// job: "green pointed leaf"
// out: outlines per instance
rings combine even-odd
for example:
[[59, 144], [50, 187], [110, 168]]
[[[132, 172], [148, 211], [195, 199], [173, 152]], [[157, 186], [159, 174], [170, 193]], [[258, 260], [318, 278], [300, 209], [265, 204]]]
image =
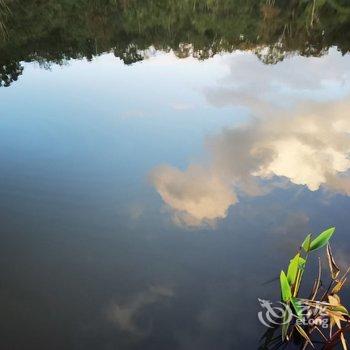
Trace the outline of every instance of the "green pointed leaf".
[[299, 264], [300, 254], [298, 253], [290, 262], [287, 272], [287, 278], [290, 285], [291, 286], [294, 284], [296, 279], [298, 270], [299, 268]]
[[281, 271], [280, 278], [280, 282], [282, 298], [283, 301], [286, 302], [290, 300], [292, 296], [291, 288], [286, 275], [284, 271]]
[[302, 247], [306, 253], [309, 252], [311, 243], [311, 234], [309, 234], [305, 239], [302, 244]]
[[300, 270], [304, 270], [305, 268], [306, 260], [304, 258], [300, 257], [299, 258], [299, 268]]
[[292, 297], [291, 299], [291, 303], [296, 314], [299, 319], [303, 318], [302, 317], [302, 309], [301, 304], [299, 300], [299, 299]]
[[335, 230], [335, 228], [333, 227], [324, 231], [313, 240], [312, 241], [310, 245], [310, 251], [316, 250], [325, 246], [328, 242], [332, 236]]
[[288, 330], [290, 323], [289, 321], [288, 323], [288, 313], [286, 312], [283, 318], [282, 329], [281, 328], [282, 336], [282, 341], [284, 341], [287, 337]]
[[306, 260], [300, 256], [299, 252], [291, 261], [288, 268], [287, 274], [287, 278], [292, 290], [292, 294], [295, 298], [297, 296], [303, 273], [305, 269]]

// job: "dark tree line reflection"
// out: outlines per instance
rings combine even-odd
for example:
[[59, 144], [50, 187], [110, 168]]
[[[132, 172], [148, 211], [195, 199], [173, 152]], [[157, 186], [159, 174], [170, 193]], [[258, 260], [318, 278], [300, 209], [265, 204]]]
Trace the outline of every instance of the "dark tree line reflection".
[[0, 85], [9, 86], [22, 72], [21, 62], [29, 62], [36, 61], [46, 66], [53, 63], [61, 64], [66, 60], [85, 57], [89, 60], [98, 55], [111, 51], [127, 65], [144, 59], [144, 51], [150, 47], [165, 51], [173, 50], [176, 55], [181, 58], [191, 56], [201, 59], [209, 58], [219, 52], [230, 52], [234, 50], [253, 50], [264, 63], [272, 64], [284, 59], [286, 55], [295, 52], [307, 56], [321, 56], [332, 46], [336, 46], [344, 54], [349, 51], [350, 35], [350, 7], [347, 0], [203, 0], [14, 0], [0, 0]]

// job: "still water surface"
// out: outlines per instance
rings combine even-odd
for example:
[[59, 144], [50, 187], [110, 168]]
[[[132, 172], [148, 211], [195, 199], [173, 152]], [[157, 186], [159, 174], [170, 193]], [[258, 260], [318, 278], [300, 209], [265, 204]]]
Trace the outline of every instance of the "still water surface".
[[[319, 33], [309, 33], [321, 50], [307, 51], [308, 40], [290, 34], [287, 49], [265, 43], [256, 50], [256, 43], [223, 46], [200, 61], [190, 45], [207, 45], [209, 33], [202, 34], [205, 44], [195, 42], [188, 27], [187, 54], [180, 58], [174, 47], [176, 40], [160, 47], [157, 29], [141, 42], [136, 61], [130, 62], [113, 52], [108, 31], [102, 43], [101, 34], [91, 23], [92, 35], [102, 48], [90, 57], [83, 47], [76, 55], [76, 32], [67, 30], [66, 42], [54, 40], [58, 34], [51, 27], [44, 39], [38, 29], [23, 35], [36, 14], [23, 7], [7, 27], [8, 34], [1, 47], [3, 71], [12, 71], [2, 75], [4, 87], [0, 91], [0, 218], [0, 337], [3, 349], [199, 350], [257, 349], [264, 328], [258, 323], [259, 299], [279, 300], [278, 282], [271, 282], [286, 264], [306, 234], [335, 226], [334, 251], [341, 268], [349, 265], [350, 187], [350, 59], [341, 33], [319, 40]], [[319, 9], [319, 30], [338, 30], [321, 21], [325, 10]], [[95, 15], [97, 28], [101, 19], [110, 20], [108, 13]], [[143, 31], [127, 35], [129, 42]], [[255, 27], [245, 34], [256, 38]], [[242, 19], [258, 16], [253, 10]], [[347, 17], [343, 14], [337, 22], [345, 24]], [[196, 16], [201, 11], [191, 7]], [[349, 300], [347, 287], [343, 296]], [[26, 15], [30, 19], [19, 24]]]

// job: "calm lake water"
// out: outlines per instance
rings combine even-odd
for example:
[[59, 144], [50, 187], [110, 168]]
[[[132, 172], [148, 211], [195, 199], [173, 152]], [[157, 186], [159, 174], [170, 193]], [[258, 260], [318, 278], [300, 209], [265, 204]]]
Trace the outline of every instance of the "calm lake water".
[[[350, 188], [350, 68], [349, 44], [350, 12], [346, 1], [319, 1], [313, 10], [307, 2], [223, 1], [89, 1], [14, 1], [0, 5], [0, 117], [0, 339], [1, 349], [22, 350], [115, 350], [212, 350], [257, 349], [264, 329], [256, 315], [261, 309], [258, 299], [279, 300], [279, 284], [275, 279], [291, 258], [308, 232], [318, 233], [329, 226], [336, 226], [333, 248], [336, 259], [343, 269], [349, 264]], [[346, 286], [342, 296], [350, 303], [349, 290]]]

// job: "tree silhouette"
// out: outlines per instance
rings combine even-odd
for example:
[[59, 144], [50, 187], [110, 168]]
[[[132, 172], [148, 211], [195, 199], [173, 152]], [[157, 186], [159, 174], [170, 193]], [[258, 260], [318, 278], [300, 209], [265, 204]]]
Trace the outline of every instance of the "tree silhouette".
[[350, 7], [347, 0], [318, 0], [312, 1], [292, 0], [106, 0], [0, 0], [0, 36], [1, 86], [9, 86], [22, 72], [20, 62], [45, 62], [46, 66], [54, 63], [61, 64], [67, 60], [85, 57], [89, 60], [105, 52], [112, 52], [128, 65], [144, 59], [144, 52], [150, 47], [167, 52], [171, 50], [180, 58], [192, 56], [202, 60], [221, 52], [231, 52], [235, 50], [253, 50], [265, 64], [275, 64], [291, 52], [306, 56], [319, 56], [325, 54], [330, 46], [336, 46], [344, 54], [348, 52], [350, 47]]

